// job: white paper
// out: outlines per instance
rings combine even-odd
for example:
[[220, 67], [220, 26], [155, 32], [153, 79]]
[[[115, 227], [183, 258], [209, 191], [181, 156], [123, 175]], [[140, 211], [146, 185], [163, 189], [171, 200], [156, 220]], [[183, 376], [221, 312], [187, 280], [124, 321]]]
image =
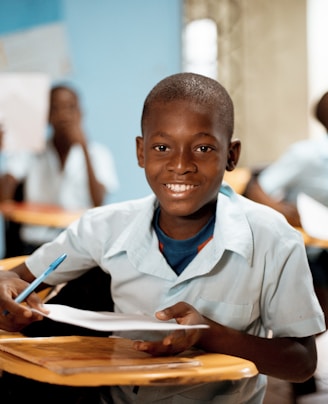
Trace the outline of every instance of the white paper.
[[315, 200], [309, 196], [303, 193], [298, 195], [297, 202], [297, 208], [299, 213], [302, 226], [305, 231], [309, 236], [320, 239], [328, 240], [328, 208], [324, 205]]
[[82, 310], [63, 305], [49, 304], [45, 304], [44, 306], [50, 313], [46, 315], [33, 309], [33, 310], [55, 321], [71, 324], [82, 327], [100, 331], [123, 331], [146, 330], [172, 330], [200, 328], [208, 328], [208, 326], [203, 324], [195, 325], [182, 325], [175, 322], [168, 322], [157, 320], [156, 318], [144, 315], [136, 314], [123, 314], [111, 312], [95, 312], [86, 310]]
[[4, 151], [40, 151], [45, 147], [46, 131], [48, 123], [49, 94], [50, 88], [50, 79], [46, 74], [40, 73], [0, 73], [0, 123], [4, 132], [3, 147]]

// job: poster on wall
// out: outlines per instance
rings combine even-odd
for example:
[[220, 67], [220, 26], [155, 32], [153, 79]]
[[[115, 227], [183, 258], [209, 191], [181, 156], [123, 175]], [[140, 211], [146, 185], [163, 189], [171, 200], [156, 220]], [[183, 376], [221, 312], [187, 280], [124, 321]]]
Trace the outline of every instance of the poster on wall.
[[35, 73], [0, 73], [0, 123], [3, 133], [3, 143], [2, 147], [3, 151], [13, 152], [24, 151], [39, 151], [43, 149], [45, 145], [47, 124], [48, 124], [49, 95], [50, 85], [50, 79], [47, 74]]
[[40, 150], [44, 147], [45, 143], [48, 115], [48, 100], [51, 83], [67, 77], [71, 70], [71, 64], [66, 33], [65, 24], [61, 22], [42, 25], [10, 34], [0, 35], [0, 124], [4, 130], [3, 151], [19, 151], [23, 150], [36, 151]]
[[48, 24], [17, 32], [12, 34], [0, 35], [0, 72], [40, 72], [48, 74], [52, 80], [59, 80], [67, 76], [72, 70], [65, 25], [61, 22]]

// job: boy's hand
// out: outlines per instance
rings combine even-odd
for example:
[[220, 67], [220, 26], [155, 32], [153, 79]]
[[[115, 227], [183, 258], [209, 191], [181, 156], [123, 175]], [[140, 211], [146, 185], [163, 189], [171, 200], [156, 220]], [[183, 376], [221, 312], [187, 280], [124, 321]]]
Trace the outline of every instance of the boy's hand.
[[86, 138], [81, 126], [79, 122], [73, 122], [66, 126], [65, 130], [65, 134], [67, 138], [67, 141], [71, 144], [77, 144], [86, 145]]
[[0, 328], [8, 331], [15, 332], [19, 331], [26, 326], [35, 321], [42, 320], [43, 317], [41, 315], [31, 311], [29, 307], [32, 307], [41, 311], [46, 312], [42, 307], [42, 302], [36, 292], [34, 292], [29, 295], [26, 300], [27, 306], [25, 303], [19, 304], [14, 301], [15, 297], [19, 295], [29, 284], [24, 281], [15, 277], [9, 277], [6, 279], [1, 279], [0, 288]]
[[[199, 340], [202, 333], [202, 329], [192, 329], [188, 330], [178, 330], [173, 332], [161, 341], [135, 341], [133, 346], [137, 350], [143, 351], [155, 356], [164, 356], [177, 354], [186, 350], [195, 345]], [[187, 303], [183, 302], [180, 302], [174, 305], [156, 313], [156, 317], [160, 320], [166, 321], [174, 319], [180, 324], [188, 325], [197, 324], [207, 324], [206, 320], [197, 310]]]

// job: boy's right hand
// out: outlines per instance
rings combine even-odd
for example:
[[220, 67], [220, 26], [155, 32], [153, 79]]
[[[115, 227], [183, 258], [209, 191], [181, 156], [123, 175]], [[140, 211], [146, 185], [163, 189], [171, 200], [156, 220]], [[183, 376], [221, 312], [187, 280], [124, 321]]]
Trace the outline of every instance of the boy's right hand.
[[41, 315], [32, 311], [29, 307], [32, 307], [41, 311], [46, 312], [42, 307], [42, 302], [37, 293], [33, 292], [26, 300], [27, 305], [25, 304], [17, 304], [14, 300], [28, 285], [28, 283], [21, 279], [10, 274], [10, 271], [4, 271], [1, 273], [0, 284], [0, 328], [11, 332], [15, 332], [19, 331], [26, 326], [35, 321], [38, 321], [44, 319]]

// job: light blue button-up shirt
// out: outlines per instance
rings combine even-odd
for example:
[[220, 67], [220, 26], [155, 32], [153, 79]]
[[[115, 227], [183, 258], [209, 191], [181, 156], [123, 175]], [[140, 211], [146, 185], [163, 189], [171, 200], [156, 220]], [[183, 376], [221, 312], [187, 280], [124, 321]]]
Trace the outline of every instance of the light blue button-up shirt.
[[[315, 295], [302, 237], [279, 213], [263, 205], [257, 204], [237, 194], [227, 185], [223, 185], [218, 198], [214, 236], [178, 277], [172, 270], [159, 250], [157, 237], [152, 225], [153, 215], [158, 203], [154, 196], [92, 209], [60, 235], [55, 241], [42, 247], [27, 260], [27, 264], [33, 274], [37, 277], [52, 260], [65, 251], [69, 256], [62, 264], [46, 281], [52, 285], [68, 281], [97, 265], [112, 276], [111, 290], [116, 312], [153, 314], [157, 311], [181, 301], [185, 301], [192, 305], [205, 316], [219, 323], [250, 334], [265, 337], [270, 330], [274, 337], [302, 337], [319, 333], [325, 329], [323, 314]], [[256, 380], [227, 383], [223, 389], [223, 383], [215, 383], [203, 388], [196, 388], [198, 400], [213, 402], [214, 397], [224, 395], [225, 403], [244, 403], [247, 395], [255, 398], [248, 402], [260, 403], [264, 393], [265, 379], [261, 374]], [[152, 402], [162, 389], [140, 388], [137, 402]], [[138, 332], [121, 336], [145, 339], [160, 338], [159, 334], [153, 335]], [[190, 391], [191, 386], [179, 386], [171, 394], [193, 395]], [[134, 398], [132, 390], [127, 387], [123, 389], [129, 397], [127, 403]], [[185, 401], [181, 398], [179, 403], [200, 401]], [[241, 393], [240, 386], [244, 386]]]

